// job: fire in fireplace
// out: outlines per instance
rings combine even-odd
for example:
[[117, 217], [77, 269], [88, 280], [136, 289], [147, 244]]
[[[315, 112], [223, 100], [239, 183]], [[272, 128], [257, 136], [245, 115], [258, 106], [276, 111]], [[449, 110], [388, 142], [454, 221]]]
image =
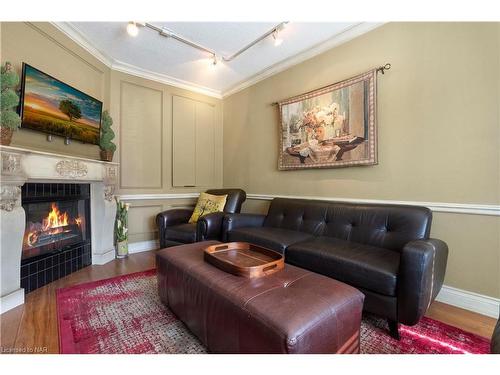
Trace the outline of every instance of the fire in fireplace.
[[[75, 241], [80, 242], [82, 238], [82, 229], [84, 232], [84, 218], [78, 214], [74, 215], [65, 211], [61, 213], [57, 202], [50, 202], [50, 211], [39, 221], [33, 222], [28, 220], [23, 243], [23, 252], [26, 257], [32, 256], [33, 250], [40, 247], [58, 242], [66, 243], [69, 241], [73, 242]], [[35, 215], [32, 214], [32, 220]], [[45, 204], [40, 205], [45, 206]]]
[[22, 189], [22, 205], [26, 214], [26, 226], [23, 240], [21, 270], [21, 285], [27, 292], [31, 291], [81, 268], [91, 264], [90, 225], [90, 184], [72, 184], [26, 183]]

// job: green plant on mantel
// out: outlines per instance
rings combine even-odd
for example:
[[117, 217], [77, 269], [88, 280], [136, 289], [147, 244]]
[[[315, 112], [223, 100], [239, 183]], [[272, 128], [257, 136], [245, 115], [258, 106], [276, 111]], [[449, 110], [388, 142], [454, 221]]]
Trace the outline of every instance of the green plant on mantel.
[[103, 112], [102, 120], [100, 140], [99, 145], [101, 149], [101, 160], [111, 162], [113, 158], [114, 151], [116, 150], [116, 145], [111, 140], [116, 136], [111, 128], [113, 121], [107, 110]]
[[114, 131], [111, 128], [113, 121], [107, 110], [103, 112], [103, 113], [100, 142], [100, 148], [105, 151], [109, 151], [114, 152], [116, 149], [116, 145], [111, 141], [114, 139], [115, 135]]
[[6, 62], [1, 68], [1, 99], [0, 97], [1, 118], [0, 127], [14, 131], [20, 127], [21, 123], [20, 117], [15, 110], [19, 102], [19, 96], [16, 94], [15, 89], [19, 83], [19, 77], [17, 73], [13, 68], [10, 62]]

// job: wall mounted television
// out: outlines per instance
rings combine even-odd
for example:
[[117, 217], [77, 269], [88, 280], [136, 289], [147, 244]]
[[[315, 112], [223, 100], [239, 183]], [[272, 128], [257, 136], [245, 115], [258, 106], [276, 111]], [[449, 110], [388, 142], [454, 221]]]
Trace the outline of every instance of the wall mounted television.
[[99, 144], [102, 109], [102, 102], [23, 62], [20, 112], [22, 123], [22, 127], [68, 138], [86, 143]]

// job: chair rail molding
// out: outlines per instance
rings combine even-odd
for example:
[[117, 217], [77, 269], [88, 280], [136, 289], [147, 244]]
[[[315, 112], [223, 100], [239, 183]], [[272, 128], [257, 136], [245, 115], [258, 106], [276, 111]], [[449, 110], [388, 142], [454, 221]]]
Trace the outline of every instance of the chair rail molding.
[[200, 193], [161, 193], [159, 194], [128, 194], [118, 195], [120, 200], [128, 201], [147, 200], [164, 200], [177, 199], [194, 198], [198, 198]]
[[[427, 207], [434, 212], [476, 215], [496, 216], [500, 216], [500, 205], [486, 204], [437, 202], [394, 200], [367, 199], [355, 198], [328, 197], [314, 196], [281, 195], [277, 194], [256, 194], [248, 193], [246, 199], [253, 200], [259, 200], [270, 201], [275, 198], [305, 199], [352, 203], [407, 205], [422, 206]], [[140, 200], [164, 200], [188, 198], [197, 198], [200, 193], [167, 193], [163, 194], [131, 194], [119, 195], [120, 199], [127, 201]]]
[[500, 205], [467, 203], [430, 202], [422, 201], [390, 200], [351, 198], [332, 197], [310, 196], [282, 195], [269, 194], [247, 194], [247, 199], [260, 200], [264, 200], [269, 201], [275, 198], [304, 199], [351, 203], [381, 204], [398, 205], [403, 205], [422, 206], [427, 207], [434, 212], [482, 215], [493, 216], [500, 216]]

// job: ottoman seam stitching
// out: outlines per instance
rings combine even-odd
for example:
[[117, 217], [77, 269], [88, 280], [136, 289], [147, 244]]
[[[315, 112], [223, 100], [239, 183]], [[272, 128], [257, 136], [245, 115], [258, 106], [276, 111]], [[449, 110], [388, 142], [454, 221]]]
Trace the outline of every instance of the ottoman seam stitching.
[[276, 289], [283, 289], [294, 283], [299, 280], [312, 274], [308, 273], [301, 276], [290, 282], [286, 283], [286, 285], [277, 285], [277, 286], [270, 289], [268, 289], [256, 295], [249, 298], [243, 305], [243, 307], [246, 307], [248, 303], [254, 299], [267, 293]]

